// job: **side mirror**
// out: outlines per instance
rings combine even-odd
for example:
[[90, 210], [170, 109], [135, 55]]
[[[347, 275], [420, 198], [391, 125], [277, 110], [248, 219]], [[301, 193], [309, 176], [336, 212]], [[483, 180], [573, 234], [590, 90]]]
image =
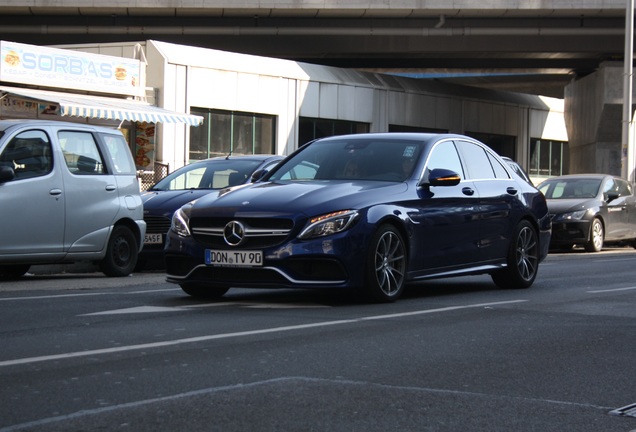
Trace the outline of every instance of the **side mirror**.
[[268, 171], [263, 169], [262, 169], [254, 172], [251, 176], [251, 182], [255, 182], [261, 179]]
[[428, 177], [428, 186], [454, 186], [460, 183], [461, 179], [460, 175], [453, 171], [447, 169], [437, 168], [430, 171]]
[[606, 200], [608, 203], [618, 198], [619, 198], [619, 194], [616, 192], [610, 192], [606, 193]]
[[6, 166], [0, 166], [0, 182], [5, 182], [13, 180], [15, 177], [15, 172], [13, 168]]

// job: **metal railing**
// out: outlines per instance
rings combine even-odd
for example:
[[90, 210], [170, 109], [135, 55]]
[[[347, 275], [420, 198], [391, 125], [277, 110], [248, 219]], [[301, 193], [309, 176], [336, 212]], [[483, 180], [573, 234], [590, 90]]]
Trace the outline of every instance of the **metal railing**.
[[152, 171], [138, 171], [138, 175], [140, 180], [140, 190], [145, 191], [157, 182], [169, 174], [169, 164], [165, 164], [157, 162], [154, 162], [154, 166]]

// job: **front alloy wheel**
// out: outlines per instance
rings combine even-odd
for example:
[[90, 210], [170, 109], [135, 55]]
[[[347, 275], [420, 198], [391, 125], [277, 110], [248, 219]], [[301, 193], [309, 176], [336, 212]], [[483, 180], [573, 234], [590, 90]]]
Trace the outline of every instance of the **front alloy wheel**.
[[367, 258], [365, 283], [366, 293], [371, 300], [379, 302], [392, 302], [398, 299], [404, 291], [406, 263], [406, 248], [401, 235], [395, 227], [387, 224], [380, 227], [371, 240]]
[[590, 230], [590, 236], [588, 241], [585, 246], [585, 250], [588, 252], [599, 252], [602, 250], [604, 242], [604, 230], [603, 225], [600, 219], [594, 218], [591, 225]]
[[495, 284], [501, 288], [527, 288], [532, 285], [537, 275], [539, 262], [539, 244], [536, 230], [529, 221], [523, 220], [516, 227], [509, 249], [507, 259], [507, 267], [492, 274], [491, 276]]

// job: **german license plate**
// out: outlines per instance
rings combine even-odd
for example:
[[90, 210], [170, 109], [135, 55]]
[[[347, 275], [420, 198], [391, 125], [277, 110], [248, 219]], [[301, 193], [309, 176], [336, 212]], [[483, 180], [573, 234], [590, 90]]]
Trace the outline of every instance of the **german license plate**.
[[209, 265], [220, 266], [254, 267], [263, 266], [263, 252], [256, 250], [243, 250], [239, 251], [219, 250], [211, 250], [207, 249], [205, 252], [205, 263]]
[[144, 244], [162, 244], [163, 242], [163, 235], [159, 233], [160, 234], [145, 234], [144, 240]]

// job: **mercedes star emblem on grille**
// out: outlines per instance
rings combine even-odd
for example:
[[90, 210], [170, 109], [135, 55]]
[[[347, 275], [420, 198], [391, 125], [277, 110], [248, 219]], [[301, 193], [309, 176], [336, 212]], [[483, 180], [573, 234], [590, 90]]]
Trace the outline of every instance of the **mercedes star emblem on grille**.
[[237, 221], [231, 221], [225, 225], [223, 232], [223, 236], [226, 243], [231, 246], [236, 246], [240, 245], [243, 241], [245, 236], [245, 229], [242, 223]]

